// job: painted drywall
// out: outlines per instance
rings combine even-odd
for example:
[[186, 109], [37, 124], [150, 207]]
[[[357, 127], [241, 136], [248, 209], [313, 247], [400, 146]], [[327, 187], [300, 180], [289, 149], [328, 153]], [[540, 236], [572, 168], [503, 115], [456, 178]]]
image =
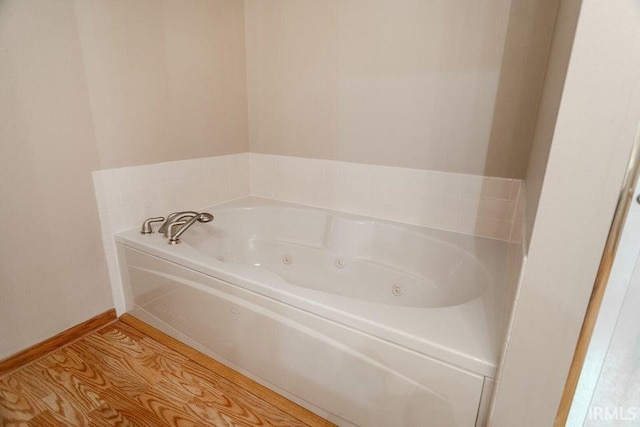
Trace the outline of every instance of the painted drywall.
[[524, 178], [528, 163], [531, 143], [536, 121], [538, 107], [545, 76], [545, 72], [559, 4], [559, 0], [512, 0], [500, 77], [484, 173], [485, 175]]
[[251, 151], [263, 153], [512, 178], [523, 178], [558, 0], [505, 0], [464, 1], [378, 0], [366, 2], [351, 0], [310, 1], [282, 0], [245, 0], [249, 111], [249, 134]]
[[60, 0], [55, 2], [25, 2], [8, 0], [0, 3], [0, 187], [6, 224], [0, 249], [0, 359], [113, 307], [91, 174], [94, 170], [248, 151], [247, 108], [243, 2], [235, 0], [156, 1], [152, 0], [129, 2]]
[[549, 154], [556, 124], [557, 116], [562, 98], [564, 84], [567, 72], [582, 0], [562, 0], [559, 7], [547, 69], [533, 136], [527, 171], [525, 178], [526, 192], [526, 223], [526, 242], [530, 242], [539, 202]]
[[0, 193], [2, 197], [2, 238], [0, 245], [0, 359], [42, 340], [108, 309], [113, 306], [109, 287], [91, 178], [91, 170], [98, 167], [98, 158], [73, 4], [68, 1], [26, 2], [18, 0], [0, 1]]
[[133, 2], [91, 1], [75, 0], [75, 4], [101, 169], [103, 169], [244, 152], [248, 150], [247, 104], [243, 2], [238, 0], [194, 1], [172, 0], [140, 0]]
[[512, 321], [512, 330], [496, 392], [492, 426], [499, 427], [521, 426], [525, 427], [552, 426], [554, 421], [582, 322], [592, 289], [632, 148], [640, 121], [640, 27], [640, 7], [636, 0], [605, 2], [598, 0], [583, 0], [552, 141], [529, 246], [528, 256]]

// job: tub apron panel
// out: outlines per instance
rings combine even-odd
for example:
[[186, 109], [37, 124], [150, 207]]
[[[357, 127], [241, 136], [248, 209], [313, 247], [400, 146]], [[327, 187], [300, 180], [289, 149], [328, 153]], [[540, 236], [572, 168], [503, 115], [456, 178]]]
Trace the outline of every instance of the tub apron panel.
[[136, 311], [141, 311], [163, 322], [206, 348], [223, 362], [227, 361], [307, 402], [354, 424], [364, 426], [414, 426], [469, 427], [475, 425], [484, 378], [410, 350], [228, 283], [119, 244], [119, 254], [126, 292]]

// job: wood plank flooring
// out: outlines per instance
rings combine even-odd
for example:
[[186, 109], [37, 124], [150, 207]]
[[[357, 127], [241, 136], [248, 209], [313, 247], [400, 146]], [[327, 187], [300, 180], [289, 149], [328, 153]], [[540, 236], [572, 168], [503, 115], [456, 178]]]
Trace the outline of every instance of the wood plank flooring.
[[[240, 382], [232, 380], [241, 376], [234, 371], [234, 376], [208, 369], [211, 365], [204, 365], [124, 323], [118, 321], [35, 362], [0, 378], [0, 425], [5, 426], [272, 426], [328, 426], [332, 424], [280, 396], [271, 402], [260, 397], [270, 392], [245, 377]], [[276, 406], [273, 401], [283, 403]]]

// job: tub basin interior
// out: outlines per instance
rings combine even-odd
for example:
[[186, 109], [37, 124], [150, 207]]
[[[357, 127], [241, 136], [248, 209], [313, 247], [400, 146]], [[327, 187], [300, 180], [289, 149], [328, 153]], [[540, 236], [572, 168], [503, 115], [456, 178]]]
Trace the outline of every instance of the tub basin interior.
[[375, 303], [424, 308], [458, 305], [473, 300], [482, 294], [492, 279], [490, 272], [476, 257], [474, 241], [467, 239], [465, 245], [453, 244], [429, 233], [429, 229], [410, 227], [372, 219], [366, 219], [319, 210], [281, 207], [249, 207], [216, 210], [214, 222], [185, 233], [183, 241], [218, 262], [240, 264], [269, 271], [290, 284]]

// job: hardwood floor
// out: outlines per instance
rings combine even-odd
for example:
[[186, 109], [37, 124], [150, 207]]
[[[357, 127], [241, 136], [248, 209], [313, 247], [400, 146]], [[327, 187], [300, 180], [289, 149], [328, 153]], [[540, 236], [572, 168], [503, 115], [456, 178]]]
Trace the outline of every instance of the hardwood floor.
[[7, 375], [0, 378], [0, 425], [5, 426], [183, 426], [328, 426], [332, 424], [229, 369], [210, 369], [220, 366], [217, 362], [203, 363], [207, 358], [191, 349], [183, 354], [162, 343], [166, 336], [147, 326], [146, 334], [122, 322], [118, 321]]

